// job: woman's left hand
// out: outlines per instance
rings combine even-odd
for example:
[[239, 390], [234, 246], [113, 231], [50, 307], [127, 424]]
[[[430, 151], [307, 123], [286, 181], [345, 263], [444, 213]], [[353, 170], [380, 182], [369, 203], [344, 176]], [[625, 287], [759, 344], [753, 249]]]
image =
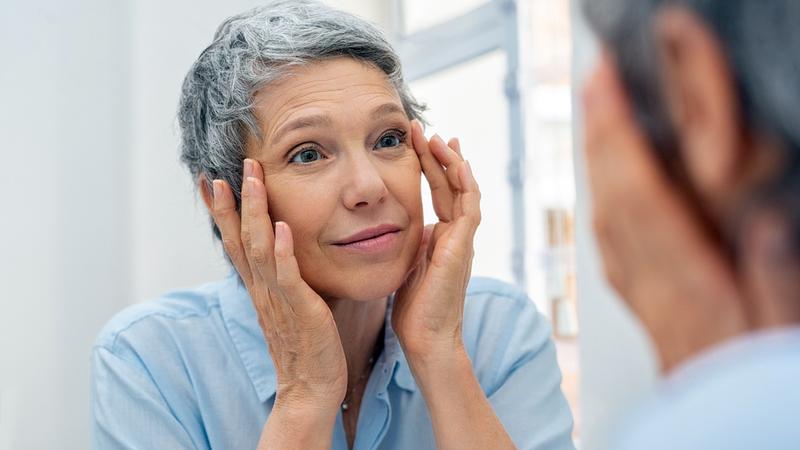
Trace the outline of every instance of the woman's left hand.
[[392, 316], [393, 327], [411, 364], [428, 360], [440, 360], [444, 356], [450, 356], [463, 350], [462, 329], [464, 303], [467, 285], [470, 278], [474, 236], [481, 219], [480, 206], [480, 191], [468, 163], [463, 159], [457, 139], [451, 140], [449, 146], [436, 134], [428, 142], [418, 121], [412, 121], [413, 146], [418, 155], [423, 172], [430, 185], [434, 207], [439, 223], [425, 228], [416, 263], [403, 286], [397, 291]]
[[476, 377], [462, 339], [462, 328], [465, 297], [471, 271], [474, 235], [481, 219], [479, 189], [468, 163], [463, 158], [456, 138], [446, 144], [438, 135], [426, 140], [418, 121], [412, 122], [412, 140], [424, 174], [430, 186], [438, 223], [426, 229], [419, 249], [417, 262], [404, 284], [396, 293], [392, 316], [393, 328], [398, 337], [414, 377], [421, 390], [429, 412], [438, 450], [498, 449], [515, 449], [514, 444], [494, 411]]

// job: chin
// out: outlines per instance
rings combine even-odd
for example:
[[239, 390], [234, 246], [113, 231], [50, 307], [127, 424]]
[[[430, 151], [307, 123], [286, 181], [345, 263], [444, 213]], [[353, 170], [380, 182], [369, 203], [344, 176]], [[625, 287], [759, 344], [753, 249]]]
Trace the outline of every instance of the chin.
[[401, 265], [403, 266], [387, 270], [376, 269], [363, 271], [364, 273], [349, 278], [350, 282], [346, 289], [348, 292], [347, 298], [358, 301], [369, 301], [383, 299], [397, 291], [405, 281], [407, 270], [406, 265]]
[[324, 283], [324, 288], [315, 289], [324, 298], [335, 298], [366, 302], [383, 299], [392, 294], [404, 283], [408, 269], [408, 264], [394, 264], [392, 268], [381, 265], [377, 265], [353, 271], [343, 271], [329, 274], [333, 275], [328, 283]]

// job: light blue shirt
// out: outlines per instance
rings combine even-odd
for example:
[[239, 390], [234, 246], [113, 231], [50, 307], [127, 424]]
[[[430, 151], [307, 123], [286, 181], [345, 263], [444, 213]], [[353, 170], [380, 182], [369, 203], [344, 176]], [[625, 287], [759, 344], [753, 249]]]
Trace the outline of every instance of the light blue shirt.
[[621, 427], [619, 443], [610, 448], [616, 450], [710, 450], [714, 449], [735, 450], [800, 450], [800, 328], [788, 328], [745, 336], [717, 347], [677, 369], [660, 387], [656, 395]]
[[[276, 385], [275, 371], [247, 291], [232, 276], [221, 282], [205, 285], [195, 290], [170, 293], [154, 301], [132, 306], [115, 316], [98, 335], [92, 354], [92, 440], [95, 449], [255, 449], [273, 404]], [[526, 295], [507, 284], [487, 279], [472, 279], [467, 295], [462, 336], [477, 378], [509, 435], [521, 450], [565, 450], [574, 448], [571, 440], [572, 417], [560, 387], [561, 377], [547, 319], [538, 313]], [[422, 395], [413, 378], [391, 325], [391, 308], [386, 321], [384, 349], [369, 378], [359, 414], [354, 449], [409, 450], [435, 449], [435, 443], [431, 421]], [[348, 449], [340, 413], [332, 437], [333, 450]]]

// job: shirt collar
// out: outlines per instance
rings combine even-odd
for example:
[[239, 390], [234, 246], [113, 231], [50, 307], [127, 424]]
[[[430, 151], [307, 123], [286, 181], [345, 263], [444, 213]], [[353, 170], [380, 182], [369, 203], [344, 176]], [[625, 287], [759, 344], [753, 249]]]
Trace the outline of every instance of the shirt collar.
[[[276, 390], [276, 373], [249, 294], [235, 273], [226, 279], [222, 286], [220, 294], [220, 308], [226, 328], [256, 391], [259, 399], [262, 403], [274, 395]], [[391, 314], [394, 296], [390, 296], [385, 323], [385, 335], [384, 348], [380, 361], [393, 375], [383, 383], [381, 388], [385, 389], [389, 381], [394, 380], [398, 387], [408, 391], [415, 391], [417, 387], [397, 337], [391, 326]]]
[[401, 388], [411, 392], [416, 391], [417, 385], [411, 373], [407, 360], [401, 347], [398, 339], [392, 327], [392, 313], [394, 301], [394, 294], [389, 299], [385, 323], [384, 359], [384, 363], [390, 368], [395, 367], [393, 379], [397, 385]]

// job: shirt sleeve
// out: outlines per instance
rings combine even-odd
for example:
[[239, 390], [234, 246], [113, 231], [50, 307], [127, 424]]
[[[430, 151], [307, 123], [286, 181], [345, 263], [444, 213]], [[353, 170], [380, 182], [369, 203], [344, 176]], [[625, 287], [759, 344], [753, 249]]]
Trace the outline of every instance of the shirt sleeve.
[[92, 354], [92, 394], [91, 405], [92, 437], [92, 448], [100, 450], [115, 449], [159, 450], [164, 449], [197, 449], [188, 432], [176, 417], [146, 369], [139, 364], [124, 359], [103, 347], [95, 347]]

